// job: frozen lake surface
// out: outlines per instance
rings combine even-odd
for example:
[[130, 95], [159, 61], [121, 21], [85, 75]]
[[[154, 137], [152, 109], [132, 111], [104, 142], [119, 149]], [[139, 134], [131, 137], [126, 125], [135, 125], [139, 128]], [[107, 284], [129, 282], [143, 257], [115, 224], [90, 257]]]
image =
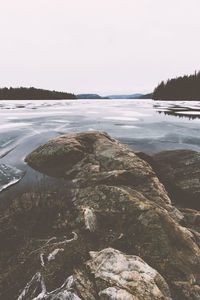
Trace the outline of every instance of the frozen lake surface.
[[[193, 149], [200, 152], [200, 137], [199, 133], [200, 123], [200, 102], [190, 101], [178, 101], [174, 102], [168, 101], [138, 100], [62, 100], [50, 101], [44, 100], [38, 101], [26, 100], [28, 101], [12, 100], [0, 101], [0, 191], [3, 191], [0, 195], [6, 196], [5, 189], [13, 184], [16, 184], [14, 190], [27, 188], [31, 185], [35, 184], [35, 178], [40, 181], [44, 179], [44, 176], [28, 167], [24, 162], [25, 156], [38, 146], [50, 139], [59, 135], [71, 132], [94, 130], [100, 130], [105, 131], [113, 137], [120, 140], [136, 151], [143, 151], [150, 155], [163, 150], [178, 149]], [[9, 188], [11, 191], [14, 187]]]

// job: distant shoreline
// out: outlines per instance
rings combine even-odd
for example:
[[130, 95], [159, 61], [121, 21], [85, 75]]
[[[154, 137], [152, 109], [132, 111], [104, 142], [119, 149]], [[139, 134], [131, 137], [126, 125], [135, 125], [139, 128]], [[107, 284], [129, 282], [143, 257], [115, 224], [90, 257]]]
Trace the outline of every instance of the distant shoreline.
[[97, 94], [80, 94], [76, 95], [72, 93], [63, 92], [55, 91], [56, 90], [50, 91], [52, 90], [38, 89], [33, 87], [27, 88], [23, 87], [15, 88], [11, 88], [13, 87], [8, 88], [4, 87], [6, 88], [0, 88], [0, 100], [73, 100], [78, 99], [97, 100], [101, 100], [110, 99], [108, 100], [117, 99], [152, 99], [152, 93], [148, 94], [137, 94], [123, 95], [119, 95], [101, 96]]
[[14, 88], [10, 87], [12, 88], [1, 88], [0, 91], [0, 100], [52, 100], [71, 99], [76, 99], [75, 95], [71, 93], [67, 93], [55, 91], [46, 90], [42, 89], [37, 89], [33, 87], [27, 88], [22, 87], [18, 88]]

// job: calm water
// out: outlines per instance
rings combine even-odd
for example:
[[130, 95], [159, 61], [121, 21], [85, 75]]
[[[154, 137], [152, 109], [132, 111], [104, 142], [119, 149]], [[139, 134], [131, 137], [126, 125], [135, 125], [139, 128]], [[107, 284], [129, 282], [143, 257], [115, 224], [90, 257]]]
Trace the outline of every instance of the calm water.
[[[102, 130], [107, 132], [113, 137], [118, 139], [136, 151], [143, 151], [150, 154], [169, 149], [178, 149], [189, 148], [200, 152], [200, 137], [199, 133], [200, 123], [200, 102], [164, 102], [148, 100], [85, 100], [39, 101], [0, 101], [0, 190], [4, 191], [0, 193], [0, 197], [6, 197], [9, 193], [25, 187], [27, 188], [35, 183], [35, 177], [39, 180], [43, 180], [44, 176], [37, 172], [32, 170], [23, 162], [26, 155], [39, 145], [52, 138], [59, 135], [71, 132], [94, 130]], [[15, 186], [10, 186], [16, 182]]]

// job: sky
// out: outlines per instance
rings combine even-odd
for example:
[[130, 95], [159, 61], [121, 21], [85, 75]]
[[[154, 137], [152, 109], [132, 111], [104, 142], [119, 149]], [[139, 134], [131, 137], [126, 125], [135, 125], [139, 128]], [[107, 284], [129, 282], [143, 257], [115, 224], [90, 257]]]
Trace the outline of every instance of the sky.
[[196, 70], [200, 70], [200, 0], [27, 0], [0, 0], [0, 87], [18, 87], [23, 86], [28, 87], [33, 86], [38, 88], [51, 89], [76, 93], [97, 93], [101, 95], [118, 94], [147, 93], [152, 91], [162, 80], [186, 74], [192, 74]]

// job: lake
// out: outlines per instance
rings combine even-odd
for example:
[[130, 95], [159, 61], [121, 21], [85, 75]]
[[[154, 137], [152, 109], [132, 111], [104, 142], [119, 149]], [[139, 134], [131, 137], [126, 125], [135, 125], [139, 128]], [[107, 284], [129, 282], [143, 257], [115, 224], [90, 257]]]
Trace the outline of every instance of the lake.
[[[200, 102], [192, 101], [165, 101], [137, 100], [61, 100], [49, 101], [45, 100], [37, 101], [29, 100], [25, 101], [17, 100], [0, 101], [0, 198], [5, 201], [12, 195], [23, 190], [32, 188], [37, 184], [52, 186], [52, 182], [55, 184], [56, 179], [49, 178], [33, 170], [26, 165], [24, 161], [25, 156], [38, 146], [50, 139], [59, 135], [71, 132], [98, 130], [105, 131], [113, 137], [128, 145], [132, 149], [136, 151], [142, 151], [150, 155], [164, 150], [179, 149], [192, 149], [200, 152], [200, 137], [199, 133], [200, 123]], [[67, 183], [57, 179], [57, 184], [62, 186]]]

